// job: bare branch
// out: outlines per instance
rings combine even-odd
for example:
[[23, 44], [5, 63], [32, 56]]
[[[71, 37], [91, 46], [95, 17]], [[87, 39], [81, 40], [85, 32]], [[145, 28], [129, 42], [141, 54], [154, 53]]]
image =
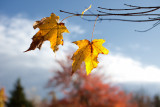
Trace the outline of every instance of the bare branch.
[[[123, 14], [116, 14], [116, 13], [106, 13], [106, 12], [103, 12], [103, 14], [83, 14], [83, 16], [160, 16], [160, 14], [142, 14], [145, 13], [145, 12], [137, 12], [137, 13], [123, 13]], [[81, 16], [82, 14], [77, 14], [77, 13], [67, 12], [67, 11], [60, 10], [60, 12], [67, 13], [67, 14], [75, 15], [75, 16]], [[155, 9], [154, 10], [146, 11], [146, 13], [148, 12], [152, 12], [155, 11]], [[102, 13], [102, 11], [98, 11]], [[157, 9], [156, 10], [157, 10]]]
[[[124, 13], [127, 15], [140, 14], [148, 13], [158, 10], [160, 8], [156, 8], [148, 11], [139, 12], [131, 13]], [[107, 12], [106, 11], [106, 13], [107, 13]]]
[[134, 31], [141, 32], [146, 32], [154, 28], [160, 24], [160, 20], [159, 20], [155, 23], [154, 23], [152, 27], [146, 30], [140, 31], [141, 30], [136, 30]]
[[97, 7], [100, 9], [112, 11], [121, 11], [130, 10], [134, 10], [141, 9], [139, 7], [135, 8], [127, 9], [112, 9], [100, 7]]
[[[141, 30], [136, 30], [134, 31], [141, 32], [146, 32], [152, 29], [160, 24], [160, 16], [159, 18], [160, 14], [158, 13], [156, 13], [154, 12], [160, 9], [160, 6], [151, 6], [147, 7], [137, 6], [132, 5], [124, 4], [126, 6], [130, 8], [118, 9], [114, 9], [99, 7], [97, 8], [101, 10], [97, 10], [98, 14], [94, 14], [93, 12], [90, 12], [90, 14], [83, 14], [83, 16], [97, 16], [96, 21], [100, 21], [99, 22], [104, 20], [113, 21], [117, 21], [134, 22], [154, 22], [156, 21], [156, 23], [154, 23], [152, 27], [146, 30], [140, 31]], [[105, 17], [109, 17], [111, 16], [119, 16], [136, 17], [140, 17], [140, 16], [144, 18], [142, 19], [128, 19], [122, 18], [124, 19], [114, 18], [103, 18]], [[74, 16], [82, 16], [82, 14], [74, 13], [61, 10], [59, 11], [61, 12], [73, 15]], [[95, 19], [87, 19], [83, 17], [82, 19], [88, 21], [95, 21]], [[146, 16], [154, 16], [154, 18], [149, 18], [151, 17], [147, 18], [149, 17], [146, 18]], [[118, 11], [118, 13], [114, 13], [111, 11]], [[122, 11], [124, 13], [119, 13]], [[111, 12], [106, 12], [106, 11], [110, 11]], [[137, 12], [132, 12], [135, 11]]]
[[160, 8], [160, 6], [152, 6], [154, 7], [151, 6], [147, 7], [137, 6], [125, 4], [123, 4], [129, 7], [134, 7], [138, 8], [143, 9], [156, 8]]
[[[120, 21], [133, 22], [150, 22], [160, 20], [160, 19], [155, 19], [141, 20], [136, 20], [122, 19], [118, 19], [110, 18], [102, 19], [103, 18], [96, 20], [98, 21], [106, 20], [113, 21]], [[87, 21], [95, 21], [95, 19], [91, 19], [81, 18]]]
[[[99, 13], [104, 13], [102, 14], [97, 14], [100, 16], [160, 16], [160, 14], [145, 14], [143, 13], [147, 13], [155, 11], [155, 9], [153, 10], [143, 12], [131, 13], [118, 14], [114, 13], [109, 13], [97, 10]], [[156, 8], [156, 10], [157, 10], [157, 9]]]
[[[92, 14], [84, 14], [82, 15], [85, 16], [93, 16], [100, 17], [96, 20], [99, 21], [107, 20], [112, 21], [118, 21], [135, 22], [152, 22], [156, 21], [156, 23], [154, 23], [152, 27], [146, 30], [142, 31], [135, 30], [139, 32], [144, 32], [148, 31], [152, 29], [160, 24], [160, 16], [159, 18], [160, 14], [158, 13], [156, 13], [154, 12], [160, 9], [160, 6], [151, 6], [147, 7], [137, 6], [132, 5], [124, 4], [126, 6], [130, 8], [118, 9], [112, 9], [100, 7], [97, 8], [100, 9], [96, 11], [99, 13], [95, 14], [91, 13]], [[140, 17], [140, 16], [144, 18], [142, 19], [128, 19], [122, 18], [124, 19], [114, 18], [103, 18], [105, 17], [109, 17], [112, 16], [127, 16], [127, 18], [130, 17]], [[74, 15], [75, 16], [81, 16], [82, 14], [80, 14], [64, 11], [60, 10], [60, 12], [61, 12]], [[88, 21], [95, 21], [95, 19], [87, 19], [83, 17], [82, 19]], [[114, 13], [111, 11], [116, 11], [119, 13]], [[149, 18], [147, 17], [145, 16], [151, 16]], [[150, 18], [152, 16], [154, 16], [154, 18]], [[105, 11], [110, 11], [108, 12]], [[120, 12], [122, 11], [123, 13]], [[133, 12], [134, 11], [136, 12]]]

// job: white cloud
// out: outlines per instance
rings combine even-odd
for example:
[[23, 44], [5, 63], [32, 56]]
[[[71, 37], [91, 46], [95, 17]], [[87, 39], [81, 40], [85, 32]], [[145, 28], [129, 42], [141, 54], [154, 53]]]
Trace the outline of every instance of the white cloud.
[[[60, 58], [64, 59], [66, 55], [69, 51], [71, 51], [75, 50], [75, 45], [73, 45], [69, 42], [64, 41], [64, 47], [60, 46], [60, 50], [56, 53], [56, 58], [55, 56], [55, 55], [50, 48], [50, 46], [49, 42], [45, 42], [40, 51], [38, 49], [26, 53], [22, 53], [30, 46], [32, 36], [34, 35], [36, 31], [32, 28], [33, 21], [22, 17], [23, 16], [17, 16], [10, 18], [9, 18], [5, 16], [0, 16], [0, 69], [1, 67], [0, 76], [0, 85], [6, 86], [8, 85], [10, 89], [15, 79], [20, 76], [24, 78], [22, 82], [27, 84], [32, 87], [36, 85], [38, 86], [37, 90], [38, 89], [43, 86], [51, 75], [52, 77], [52, 73], [50, 72], [49, 71], [58, 67], [54, 60], [55, 58], [62, 59]], [[110, 55], [103, 56], [105, 55], [100, 55], [99, 59], [100, 61], [99, 65], [104, 67], [103, 71], [108, 75], [112, 75], [112, 80], [118, 82], [130, 82], [128, 81], [135, 82], [160, 82], [160, 77], [159, 79], [160, 72], [160, 68], [157, 67], [152, 65], [144, 66], [142, 63], [131, 58], [128, 58], [124, 56], [120, 55], [114, 55], [110, 53], [108, 54]], [[69, 26], [73, 28], [70, 32], [78, 34], [83, 34], [85, 31], [80, 28], [82, 27], [74, 25]]]
[[85, 33], [85, 30], [80, 27], [81, 26], [75, 25], [69, 25], [69, 28], [67, 28], [71, 30], [68, 30], [72, 33], [78, 34], [82, 34], [81, 35]]
[[118, 82], [160, 82], [160, 77], [159, 79], [160, 73], [160, 68], [157, 67], [153, 65], [144, 66], [142, 63], [131, 58], [120, 55], [114, 55], [110, 54], [105, 56], [100, 56], [100, 65], [105, 67], [103, 69], [105, 73], [106, 74], [111, 76], [113, 81]]
[[64, 20], [63, 23], [65, 23], [65, 26], [66, 24], [68, 31], [69, 29], [70, 35], [71, 33], [74, 34], [76, 36], [77, 35], [81, 35], [85, 33], [86, 32], [85, 29], [84, 30], [81, 26], [74, 24], [69, 23], [68, 20]]
[[0, 70], [1, 68], [0, 75], [0, 86], [4, 86], [9, 90], [11, 89], [13, 84], [18, 77], [22, 77], [22, 83], [23, 83], [29, 87], [27, 88], [37, 86], [40, 91], [52, 75], [52, 72], [49, 72], [53, 69], [56, 69], [61, 68], [55, 62], [55, 58], [59, 59], [62, 58], [64, 59], [66, 54], [67, 53], [69, 49], [74, 49], [74, 47], [70, 42], [64, 41], [64, 47], [60, 46], [60, 51], [55, 54], [53, 52], [50, 47], [50, 46], [49, 42], [45, 42], [42, 46], [42, 49], [39, 51], [38, 49], [24, 53], [24, 51], [28, 49], [32, 40], [31, 41], [32, 36], [38, 31], [33, 29], [32, 25], [34, 21], [30, 20], [26, 18], [22, 17], [24, 15], [18, 15], [14, 17], [8, 18], [10, 17], [0, 15]]
[[[13, 65], [17, 64], [17, 63], [21, 65], [22, 66], [33, 67], [37, 68], [35, 67], [49, 68], [53, 66], [53, 64], [55, 64], [53, 60], [54, 60], [55, 56], [59, 57], [60, 58], [64, 57], [64, 53], [63, 51], [72, 45], [70, 42], [66, 41], [64, 43], [64, 47], [65, 48], [59, 47], [62, 48], [61, 51], [57, 52], [56, 56], [51, 50], [49, 42], [45, 42], [42, 46], [42, 49], [39, 51], [38, 49], [24, 53], [23, 52], [28, 49], [30, 44], [32, 40], [31, 39], [33, 35], [38, 31], [36, 30], [34, 30], [32, 26], [33, 22], [32, 20], [27, 20], [29, 19], [24, 18], [20, 15], [19, 15], [12, 18], [1, 16], [0, 22], [0, 49], [1, 47], [0, 54], [1, 54], [5, 55], [7, 59], [10, 57], [17, 59], [15, 61], [14, 59]], [[72, 26], [76, 28], [76, 27], [80, 29], [80, 27], [78, 26]], [[80, 32], [82, 32], [81, 30]]]
[[[76, 48], [69, 42], [64, 41], [66, 42], [65, 43], [63, 47], [60, 46], [60, 50], [55, 55], [50, 48], [49, 43], [50, 42], [45, 42], [40, 51], [38, 49], [26, 53], [22, 53], [30, 46], [28, 45], [32, 42], [30, 38], [34, 35], [36, 31], [32, 28], [33, 21], [22, 17], [22, 15], [20, 15], [10, 18], [3, 16], [0, 17], [0, 55], [1, 55], [0, 59], [1, 67], [3, 67], [3, 69], [7, 69], [4, 67], [10, 67], [10, 69], [15, 68], [39, 68], [43, 69], [48, 70], [52, 69], [55, 66], [57, 66], [55, 62], [54, 61], [55, 58], [60, 58], [64, 59], [66, 54], [65, 54], [68, 50], [72, 51]], [[110, 74], [112, 75], [114, 80], [117, 81], [145, 81], [149, 82], [160, 81], [159, 77], [160, 73], [160, 69], [157, 67], [151, 65], [149, 66], [143, 66], [143, 64], [130, 58], [127, 58], [121, 55], [113, 55], [110, 53], [109, 55], [98, 58], [101, 60], [100, 63], [101, 65], [105, 66], [105, 70], [107, 73], [105, 74]], [[85, 32], [78, 26], [74, 25], [70, 25], [70, 28], [71, 26], [73, 31], [70, 32], [75, 32], [80, 34]], [[139, 45], [135, 45], [136, 49], [137, 48], [141, 47]], [[3, 61], [7, 62], [6, 63], [2, 62]]]

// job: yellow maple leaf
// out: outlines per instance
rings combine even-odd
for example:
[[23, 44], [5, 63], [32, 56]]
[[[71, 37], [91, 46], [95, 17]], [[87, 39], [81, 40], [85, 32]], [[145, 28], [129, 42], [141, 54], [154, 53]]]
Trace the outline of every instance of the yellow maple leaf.
[[7, 97], [6, 97], [4, 88], [1, 88], [0, 91], [0, 107], [4, 107], [5, 103], [7, 99]]
[[36, 49], [37, 48], [39, 48], [40, 49], [44, 41], [48, 40], [49, 42], [50, 40], [51, 47], [54, 52], [56, 52], [58, 50], [58, 46], [61, 45], [63, 45], [63, 37], [62, 33], [67, 32], [65, 33], [69, 33], [69, 32], [65, 26], [64, 23], [58, 23], [59, 21], [59, 16], [56, 16], [53, 12], [50, 17], [46, 17], [41, 19], [41, 21], [36, 21], [33, 25], [33, 27], [34, 29], [39, 28], [40, 30], [33, 36], [31, 45], [30, 45], [29, 49], [25, 51], [25, 52]]
[[73, 54], [72, 59], [73, 60], [72, 67], [72, 74], [78, 70], [83, 61], [85, 62], [87, 75], [90, 73], [91, 73], [92, 69], [97, 67], [98, 63], [99, 63], [97, 59], [99, 54], [101, 53], [102, 54], [108, 54], [109, 52], [106, 48], [101, 45], [106, 41], [102, 39], [95, 39], [91, 42], [85, 39], [86, 40], [82, 40], [73, 42], [74, 43], [77, 45], [78, 45], [79, 49]]

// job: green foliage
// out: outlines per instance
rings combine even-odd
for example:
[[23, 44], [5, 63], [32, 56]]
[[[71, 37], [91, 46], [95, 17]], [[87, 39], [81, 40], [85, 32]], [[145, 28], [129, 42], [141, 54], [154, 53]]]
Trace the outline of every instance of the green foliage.
[[153, 100], [154, 107], [160, 107], [160, 99], [158, 95], [154, 96], [154, 102]]
[[11, 98], [10, 96], [9, 100], [7, 104], [7, 107], [32, 107], [34, 106], [30, 103], [32, 102], [29, 102], [26, 98], [25, 94], [23, 90], [23, 87], [22, 87], [20, 79], [18, 79], [15, 85], [15, 87], [13, 91], [11, 91]]

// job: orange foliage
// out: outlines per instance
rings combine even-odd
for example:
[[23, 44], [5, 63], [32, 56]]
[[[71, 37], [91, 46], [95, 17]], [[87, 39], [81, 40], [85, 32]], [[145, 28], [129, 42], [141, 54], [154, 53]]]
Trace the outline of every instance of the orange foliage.
[[5, 90], [6, 89], [2, 88], [0, 90], [0, 107], [4, 107], [5, 103], [7, 99], [6, 95], [5, 94]]
[[[49, 87], [56, 86], [61, 86], [61, 91], [65, 93], [65, 97], [63, 99], [59, 100], [55, 99], [55, 96], [53, 99], [51, 103], [50, 107], [92, 107], [136, 107], [136, 104], [132, 102], [131, 101], [132, 96], [131, 94], [127, 94], [123, 91], [118, 88], [119, 87], [112, 86], [108, 83], [103, 83], [104, 79], [106, 79], [103, 75], [97, 74], [92, 74], [88, 76], [82, 72], [85, 70], [85, 66], [82, 66], [78, 72], [74, 72], [76, 73], [71, 77], [70, 75], [72, 71], [72, 67], [70, 66], [65, 65], [65, 62], [63, 61], [57, 61], [61, 66], [63, 69], [63, 71], [56, 71], [53, 78], [50, 80], [48, 85]], [[67, 64], [72, 62], [68, 60]]]

